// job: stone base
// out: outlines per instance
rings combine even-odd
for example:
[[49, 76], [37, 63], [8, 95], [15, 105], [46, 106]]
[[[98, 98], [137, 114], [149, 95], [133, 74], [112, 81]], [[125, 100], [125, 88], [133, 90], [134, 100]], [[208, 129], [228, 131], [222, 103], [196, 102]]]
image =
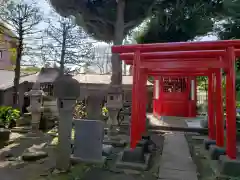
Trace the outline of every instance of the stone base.
[[120, 159], [124, 162], [140, 163], [144, 163], [145, 162], [144, 151], [144, 147], [137, 147], [134, 149], [126, 148], [123, 153], [122, 159]]
[[210, 145], [209, 150], [211, 159], [214, 160], [218, 160], [221, 155], [225, 155], [226, 154], [226, 150], [224, 148], [214, 145]]
[[140, 153], [138, 149], [137, 151], [137, 146], [135, 150], [133, 150], [127, 149], [123, 152], [120, 153], [116, 163], [116, 167], [119, 168], [128, 169], [139, 170], [143, 171], [147, 170], [149, 163], [151, 154], [142, 154], [141, 156], [141, 151]]
[[216, 141], [215, 140], [205, 139], [204, 142], [204, 146], [206, 150], [209, 150], [210, 145], [216, 145]]
[[26, 135], [20, 138], [23, 139], [34, 139], [41, 138], [45, 137], [45, 134], [44, 133], [40, 131], [36, 132], [31, 132], [31, 131], [27, 133], [26, 134]]
[[127, 143], [126, 142], [125, 140], [115, 139], [104, 139], [103, 142], [103, 144], [107, 145], [111, 145], [115, 147], [125, 147]]
[[102, 165], [104, 165], [106, 161], [106, 157], [102, 156], [102, 158], [100, 159], [95, 160], [97, 159], [85, 159], [78, 157], [73, 156], [75, 155], [71, 155], [71, 163], [74, 164], [82, 163], [91, 164], [96, 164], [104, 166]]
[[15, 127], [11, 129], [11, 132], [22, 133], [27, 133], [31, 131], [31, 127], [29, 126], [23, 126], [21, 127]]
[[220, 175], [225, 176], [239, 177], [240, 175], [240, 170], [239, 172], [240, 166], [240, 161], [238, 160], [233, 160], [229, 158], [228, 157], [223, 155], [219, 157], [219, 167], [218, 171]]

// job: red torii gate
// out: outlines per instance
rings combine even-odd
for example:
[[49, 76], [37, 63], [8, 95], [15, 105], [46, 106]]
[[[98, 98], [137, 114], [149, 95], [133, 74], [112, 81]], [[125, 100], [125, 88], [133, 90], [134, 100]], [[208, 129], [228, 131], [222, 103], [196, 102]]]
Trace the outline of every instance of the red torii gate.
[[[229, 158], [234, 159], [236, 158], [236, 114], [235, 91], [235, 62], [236, 56], [240, 56], [240, 41], [234, 40], [230, 40], [228, 41], [193, 42], [149, 44], [137, 45], [113, 46], [112, 49], [112, 53], [120, 53], [120, 58], [133, 65], [134, 69], [133, 74], [132, 107], [131, 132], [131, 147], [134, 148], [141, 137], [145, 130], [145, 111], [146, 95], [143, 93], [147, 90], [145, 86], [147, 80], [148, 74], [155, 75], [163, 75], [167, 73], [172, 76], [176, 75], [180, 75], [184, 76], [188, 75], [195, 76], [208, 74], [209, 80], [209, 98], [208, 102], [209, 138], [214, 140], [215, 136], [214, 127], [215, 129], [213, 97], [212, 94], [214, 90], [214, 73], [216, 76], [216, 94], [219, 94], [216, 98], [218, 108], [216, 108], [216, 127], [217, 145], [223, 146], [223, 130], [222, 110], [221, 69], [224, 69], [227, 74], [226, 93], [227, 129], [227, 139], [226, 152]], [[189, 68], [193, 69], [190, 74], [186, 72]], [[209, 58], [213, 58], [208, 63]]]
[[[142, 63], [142, 67], [147, 67], [148, 71], [144, 73], [150, 75], [157, 76], [161, 75], [165, 75], [167, 74], [173, 76], [208, 76], [210, 81], [209, 84], [213, 84], [213, 79], [211, 76], [214, 72], [214, 70], [201, 69], [200, 71], [198, 67], [195, 71], [190, 71], [189, 73], [188, 69], [185, 69], [185, 68], [178, 71], [175, 71], [168, 69], [168, 71], [161, 70], [161, 67], [159, 70], [155, 68], [158, 67], [160, 63], [156, 63], [152, 64], [149, 60], [148, 62], [148, 66], [149, 64], [154, 65], [151, 67], [145, 66], [144, 62]], [[211, 94], [212, 96], [213, 87], [212, 89], [210, 85], [209, 92], [209, 99], [208, 97], [209, 103], [209, 138], [211, 139], [215, 139], [215, 132], [214, 125], [215, 127], [214, 118], [214, 107], [213, 100]], [[221, 147], [223, 146], [223, 127], [221, 131], [221, 128], [222, 124], [223, 126], [222, 119], [222, 115], [218, 115], [223, 113], [220, 111], [222, 108], [222, 104], [223, 103], [218, 103], [218, 106], [217, 111], [219, 111], [217, 117], [219, 120], [217, 124], [217, 128], [220, 129], [217, 134], [217, 145]], [[215, 67], [219, 67], [226, 68], [226, 66], [219, 58], [215, 58], [213, 62]], [[218, 88], [215, 88], [219, 91], [221, 88], [221, 83], [218, 83]], [[204, 64], [207, 68], [212, 66], [212, 63], [208, 63], [208, 65]], [[139, 122], [144, 122], [144, 121], [145, 117], [142, 116], [138, 118], [144, 118]], [[179, 59], [179, 62], [176, 62], [175, 65], [180, 64], [181, 59]], [[172, 61], [169, 58], [168, 60], [164, 62], [169, 63], [168, 61]], [[141, 109], [140, 112], [144, 112], [144, 109]], [[221, 102], [221, 96], [218, 96], [220, 99], [219, 101]], [[186, 68], [189, 68], [188, 65], [185, 65]], [[217, 92], [217, 94], [221, 94], [221, 92]], [[144, 97], [144, 93], [143, 95], [139, 97]], [[198, 64], [196, 60], [196, 64]], [[148, 70], [151, 69], [153, 70]]]

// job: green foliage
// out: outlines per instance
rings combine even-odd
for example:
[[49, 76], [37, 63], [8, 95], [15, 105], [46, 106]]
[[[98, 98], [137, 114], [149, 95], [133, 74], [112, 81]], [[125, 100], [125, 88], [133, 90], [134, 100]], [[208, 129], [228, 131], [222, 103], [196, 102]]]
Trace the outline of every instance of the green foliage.
[[[240, 15], [239, 10], [240, 4], [240, 0], [232, 1], [233, 0], [229, 1], [224, 1], [225, 15], [226, 16], [225, 20], [216, 30], [219, 39], [223, 40], [236, 39], [240, 39]], [[240, 64], [239, 58], [237, 62], [236, 60], [236, 99], [239, 100], [240, 100]]]
[[197, 78], [197, 84], [200, 90], [204, 90], [205, 92], [208, 88], [208, 87], [207, 83], [208, 85], [207, 78], [206, 76], [200, 76], [198, 77]]
[[[62, 16], [66, 17], [72, 15], [76, 17], [77, 24], [84, 28], [86, 32], [90, 35], [92, 35], [95, 39], [103, 41], [109, 42], [113, 41], [115, 33], [115, 29], [117, 13], [117, 6], [118, 4], [116, 0], [90, 0], [86, 1], [86, 0], [71, 1], [67, 0], [49, 0], [54, 7]], [[127, 35], [132, 29], [136, 27], [146, 18], [150, 15], [152, 9], [155, 4], [156, 0], [124, 0], [125, 4], [125, 9], [121, 10], [124, 11], [124, 35]]]
[[236, 103], [236, 107], [239, 108], [240, 108], [240, 101], [237, 101]]
[[102, 109], [102, 115], [106, 117], [108, 116], [108, 109], [104, 106]]
[[77, 102], [77, 104], [75, 106], [73, 115], [75, 119], [81, 119], [86, 117], [87, 116], [86, 107], [84, 103], [82, 102]]
[[220, 40], [236, 39], [240, 39], [240, 15], [239, 11], [240, 5], [240, 0], [229, 0], [224, 2], [225, 18], [223, 22], [220, 24], [216, 30], [218, 36]]
[[13, 124], [15, 124], [16, 121], [19, 117], [20, 119], [20, 111], [11, 107], [7, 106], [1, 106], [0, 109], [0, 125], [6, 128], [10, 128]]
[[148, 79], [149, 82], [154, 83], [154, 77], [153, 76], [149, 76]]
[[181, 0], [183, 1], [175, 0], [166, 0], [162, 1], [157, 1], [157, 3], [153, 10], [153, 14], [146, 26], [146, 27], [142, 29], [140, 34], [136, 38], [137, 43], [146, 43], [169, 42], [175, 42], [193, 40], [197, 36], [204, 35], [212, 31], [214, 23], [213, 19], [218, 13], [222, 11], [222, 1], [210, 1], [202, 0], [198, 1], [192, 0]]

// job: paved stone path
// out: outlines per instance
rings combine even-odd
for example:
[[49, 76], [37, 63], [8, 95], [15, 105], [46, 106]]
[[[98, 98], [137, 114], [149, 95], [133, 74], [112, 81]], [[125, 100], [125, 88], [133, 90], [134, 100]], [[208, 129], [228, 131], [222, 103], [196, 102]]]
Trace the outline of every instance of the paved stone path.
[[187, 127], [186, 122], [185, 123], [186, 118], [180, 117], [167, 117], [161, 118], [161, 120], [153, 115], [154, 114], [149, 113], [148, 115], [147, 113], [147, 118], [149, 118], [149, 121], [150, 125], [155, 126], [163, 126], [180, 127]]
[[191, 157], [186, 139], [183, 132], [171, 132], [168, 134], [166, 134], [164, 144], [161, 161], [160, 162], [159, 176], [159, 180], [198, 180], [197, 175], [196, 165], [194, 163]]

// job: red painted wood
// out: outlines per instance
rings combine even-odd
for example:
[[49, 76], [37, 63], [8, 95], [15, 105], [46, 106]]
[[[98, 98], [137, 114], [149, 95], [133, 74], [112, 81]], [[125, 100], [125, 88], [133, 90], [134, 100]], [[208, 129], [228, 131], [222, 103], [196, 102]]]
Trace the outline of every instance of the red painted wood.
[[156, 108], [154, 109], [157, 109], [157, 114], [160, 116], [176, 116], [187, 117], [194, 116], [196, 107], [196, 102], [195, 104], [189, 99], [190, 91], [190, 86], [188, 85], [190, 82], [188, 79], [184, 82], [186, 82], [186, 87], [184, 91], [182, 92], [164, 92], [164, 84], [161, 76], [160, 80], [161, 79], [159, 88], [160, 90], [159, 95], [159, 99], [155, 103]]
[[227, 127], [227, 137], [226, 148], [226, 152], [229, 158], [234, 159], [236, 159], [237, 154], [236, 145], [236, 99], [235, 81], [236, 77], [235, 72], [235, 59], [236, 59], [233, 47], [229, 47], [227, 50], [227, 59], [229, 63], [229, 66], [226, 78], [226, 103], [227, 119], [226, 123]]
[[117, 46], [112, 46], [112, 52], [115, 53], [121, 53], [136, 52], [134, 51], [139, 50], [142, 52], [150, 52], [169, 51], [176, 51], [183, 50], [181, 51], [187, 50], [185, 51], [196, 50], [225, 50], [226, 48], [231, 46], [240, 49], [240, 40], [224, 40], [222, 41], [212, 41], [192, 42], [180, 42], [164, 43], [144, 44], [131, 45]]
[[223, 107], [222, 90], [222, 74], [220, 69], [218, 69], [215, 74], [216, 74], [216, 83], [215, 92], [216, 104], [215, 108], [216, 114], [216, 145], [223, 148], [224, 146], [224, 126], [223, 111]]
[[[231, 40], [229, 41], [193, 42], [181, 43], [167, 43], [155, 44], [137, 45], [115, 46], [112, 47], [112, 53], [123, 53], [119, 56], [128, 63], [133, 65], [135, 70], [133, 76], [133, 93], [134, 97], [133, 110], [134, 115], [132, 114], [134, 122], [130, 130], [135, 130], [131, 135], [131, 147], [135, 147], [138, 140], [141, 136], [141, 125], [139, 125], [142, 121], [139, 122], [135, 119], [139, 119], [138, 113], [141, 111], [143, 102], [140, 95], [143, 94], [139, 88], [141, 88], [140, 84], [141, 78], [139, 72], [142, 67], [147, 69], [147, 71], [143, 71], [142, 74], [150, 74], [156, 76], [189, 76], [193, 78], [198, 75], [208, 75], [213, 72], [211, 68], [223, 68], [227, 73], [227, 86], [226, 90], [227, 98], [227, 155], [234, 160], [236, 157], [236, 129], [235, 96], [235, 71], [234, 66], [235, 56], [240, 58], [240, 41], [236, 40]], [[169, 107], [172, 108], [175, 106], [168, 104], [174, 95], [165, 97], [169, 98], [165, 106], [162, 104], [154, 109], [158, 112], [167, 111]], [[209, 100], [210, 110], [209, 108], [210, 123], [212, 124], [212, 118], [213, 120], [215, 111], [212, 104]], [[214, 99], [213, 98], [213, 89], [211, 83], [210, 84], [209, 99]], [[223, 61], [226, 65], [219, 61], [217, 65], [215, 60], [211, 60], [209, 59], [224, 58]], [[214, 128], [211, 124], [210, 126], [211, 138], [215, 138], [215, 133], [211, 133]], [[188, 113], [192, 112], [192, 106], [188, 104]], [[137, 51], [137, 58], [133, 59], [135, 51]], [[161, 97], [154, 102], [158, 103], [161, 101]], [[175, 100], [175, 105], [176, 105], [185, 101], [180, 102]], [[217, 134], [221, 133], [217, 128]], [[161, 62], [160, 64], [153, 64], [153, 63]], [[193, 72], [188, 72], [190, 68]], [[210, 76], [210, 83], [211, 82], [212, 75]], [[169, 62], [165, 60], [169, 58]], [[140, 119], [143, 117], [140, 114]], [[170, 109], [170, 112], [174, 110]], [[155, 65], [158, 67], [153, 67]]]
[[[147, 63], [154, 62], [174, 62], [189, 61], [201, 61], [199, 62], [208, 61], [215, 61], [220, 59], [218, 58], [203, 58], [205, 59], [201, 58], [178, 58], [176, 59], [148, 59], [146, 60], [142, 59], [143, 62], [149, 62]], [[133, 64], [133, 60], [132, 59], [124, 60], [123, 58], [123, 60], [126, 64], [131, 65]]]
[[139, 92], [140, 70], [140, 60], [141, 56], [139, 51], [135, 53], [134, 61], [133, 76], [133, 81], [132, 100], [132, 104], [131, 123], [131, 140], [130, 144], [131, 148], [135, 148], [138, 142], [141, 138], [141, 124], [138, 122], [139, 118], [140, 103], [141, 99], [141, 95]]
[[214, 140], [215, 140], [216, 136], [215, 133], [215, 126], [214, 109], [214, 105], [213, 100], [214, 102], [213, 96], [214, 90], [213, 92], [214, 88], [214, 81], [213, 83], [214, 77], [212, 72], [208, 77], [208, 131], [209, 139]]
[[179, 69], [183, 68], [187, 69], [188, 68], [192, 68], [194, 69], [199, 67], [204, 68], [226, 68], [227, 66], [225, 62], [215, 61], [211, 61], [207, 62], [203, 61], [204, 62], [194, 61], [189, 61], [187, 62], [166, 62], [142, 63], [141, 66], [142, 67], [149, 69], [161, 68], [162, 69]]
[[[174, 58], [172, 59], [180, 58], [184, 60], [186, 58], [217, 58], [224, 55], [225, 51], [219, 50], [207, 50], [203, 51], [183, 51], [167, 52], [163, 52], [145, 53], [141, 53], [141, 57], [143, 58], [145, 62], [150, 59], [163, 59]], [[129, 60], [133, 59], [134, 53], [122, 53], [121, 55], [120, 53], [120, 58], [123, 60]]]
[[141, 73], [140, 82], [140, 86], [139, 84], [140, 88], [139, 87], [140, 95], [140, 100], [141, 98], [140, 104], [139, 119], [139, 123], [141, 126], [141, 137], [146, 131], [146, 114], [147, 98], [147, 89], [146, 85], [148, 77], [146, 73]]
[[198, 69], [194, 70], [183, 68], [180, 70], [171, 70], [167, 69], [169, 70], [163, 69], [147, 69], [147, 73], [150, 75], [157, 76], [164, 74], [173, 76], [180, 75], [185, 76], [200, 75], [198, 76], [204, 75], [204, 76], [209, 74], [209, 70], [205, 69]]

